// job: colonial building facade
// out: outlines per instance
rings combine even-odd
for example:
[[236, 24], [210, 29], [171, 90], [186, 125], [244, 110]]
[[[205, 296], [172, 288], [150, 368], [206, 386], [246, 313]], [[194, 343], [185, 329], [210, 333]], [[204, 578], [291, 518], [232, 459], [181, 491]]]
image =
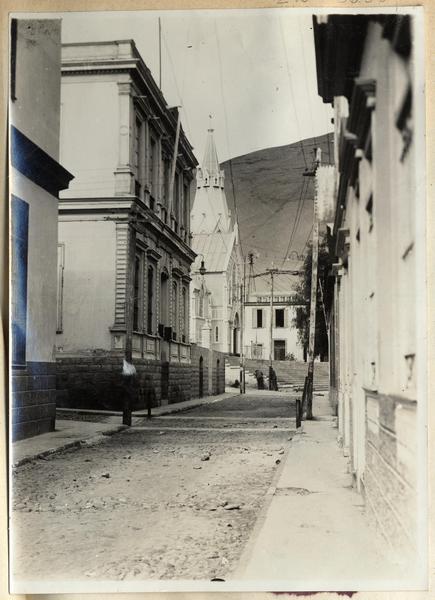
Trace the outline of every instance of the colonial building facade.
[[48, 20], [11, 19], [10, 123], [10, 166], [11, 264], [11, 387], [12, 393], [11, 428], [13, 440], [54, 430], [56, 412], [55, 355], [56, 325], [52, 318], [56, 311], [57, 279], [56, 261], [58, 234], [58, 192], [67, 187], [73, 176], [59, 164], [59, 130], [61, 63], [61, 20]]
[[[297, 305], [291, 292], [285, 294], [281, 293], [274, 295], [273, 302], [273, 307], [271, 307], [270, 294], [251, 294], [245, 305], [244, 336], [244, 354], [246, 358], [266, 360], [271, 356], [272, 360], [304, 360], [303, 348], [299, 342], [296, 327], [292, 324], [296, 314]], [[272, 340], [271, 337], [271, 317], [272, 319]]]
[[[62, 104], [61, 149], [62, 158], [77, 174], [75, 185], [61, 197], [59, 221], [59, 272], [57, 346], [60, 369], [59, 384], [65, 391], [65, 402], [71, 402], [78, 364], [77, 357], [87, 356], [89, 369], [98, 368], [94, 357], [99, 356], [104, 367], [111, 356], [116, 357], [111, 370], [118, 370], [129, 347], [141, 373], [154, 389], [157, 402], [178, 401], [200, 393], [198, 381], [193, 385], [189, 370], [192, 364], [189, 328], [190, 267], [196, 256], [191, 246], [190, 227], [191, 196], [194, 192], [196, 159], [181, 126], [178, 108], [169, 108], [132, 40], [101, 43], [64, 44], [62, 56]], [[111, 383], [100, 375], [101, 385], [98, 376], [79, 382], [87, 402], [100, 403]]]
[[333, 103], [337, 173], [335, 216], [330, 243], [335, 262], [333, 279], [334, 293], [330, 314], [331, 324], [331, 394], [337, 405], [340, 436], [358, 489], [364, 494], [367, 509], [378, 529], [398, 554], [411, 560], [407, 568], [424, 567], [426, 409], [425, 374], [425, 221], [424, 192], [416, 177], [419, 160], [424, 162], [423, 125], [424, 106], [421, 80], [416, 76], [422, 57], [417, 55], [419, 35], [415, 19], [405, 15], [369, 16], [331, 15], [314, 19], [314, 28], [319, 92], [325, 102]]
[[198, 170], [196, 183], [197, 187], [191, 215], [192, 245], [197, 257], [192, 267], [191, 320], [192, 340], [198, 343], [208, 338], [213, 349], [224, 353], [239, 354], [241, 346], [241, 287], [243, 262], [236, 219], [230, 215], [224, 189], [224, 173], [220, 167], [212, 129], [209, 129], [204, 157], [201, 166]]

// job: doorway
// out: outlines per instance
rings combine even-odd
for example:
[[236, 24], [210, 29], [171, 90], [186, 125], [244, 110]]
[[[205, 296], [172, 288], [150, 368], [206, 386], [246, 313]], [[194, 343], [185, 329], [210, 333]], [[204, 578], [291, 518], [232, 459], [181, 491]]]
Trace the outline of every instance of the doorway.
[[274, 344], [273, 348], [274, 352], [274, 360], [285, 360], [286, 350], [286, 344], [285, 340], [274, 340]]
[[238, 338], [240, 325], [239, 322], [239, 317], [237, 312], [234, 319], [233, 328], [233, 341], [232, 339], [233, 352], [234, 356], [239, 354], [239, 349]]
[[203, 357], [201, 356], [199, 360], [199, 398], [202, 398], [204, 394], [204, 382], [203, 363]]

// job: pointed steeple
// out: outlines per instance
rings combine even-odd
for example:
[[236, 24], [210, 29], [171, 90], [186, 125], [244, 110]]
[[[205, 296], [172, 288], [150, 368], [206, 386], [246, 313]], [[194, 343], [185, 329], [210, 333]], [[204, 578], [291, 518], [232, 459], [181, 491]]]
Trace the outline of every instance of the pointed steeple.
[[204, 156], [201, 166], [197, 171], [197, 189], [191, 213], [191, 230], [193, 234], [198, 233], [202, 233], [229, 232], [231, 228], [231, 220], [225, 195], [224, 184], [224, 172], [220, 167], [213, 134], [214, 132], [213, 128], [209, 126]]
[[209, 114], [210, 122], [210, 126], [207, 131], [208, 132], [204, 156], [200, 169], [198, 169], [197, 178], [198, 187], [207, 186], [224, 189], [224, 171], [220, 169], [219, 161], [214, 138], [214, 130], [212, 126], [212, 116]]
[[207, 171], [208, 175], [211, 177], [219, 177], [220, 171], [220, 167], [216, 148], [213, 134], [214, 130], [213, 128], [209, 128], [204, 157], [202, 164], [202, 169]]

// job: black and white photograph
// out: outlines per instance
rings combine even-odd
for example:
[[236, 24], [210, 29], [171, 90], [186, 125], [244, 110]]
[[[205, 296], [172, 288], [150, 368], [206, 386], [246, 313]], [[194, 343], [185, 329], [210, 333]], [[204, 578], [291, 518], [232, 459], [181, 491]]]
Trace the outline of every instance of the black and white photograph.
[[428, 587], [428, 395], [427, 214], [425, 155], [425, 11], [423, 7], [367, 8], [292, 8], [11, 13], [9, 17], [8, 163], [9, 241], [9, 592], [29, 594], [136, 592], [297, 592], [420, 591]]

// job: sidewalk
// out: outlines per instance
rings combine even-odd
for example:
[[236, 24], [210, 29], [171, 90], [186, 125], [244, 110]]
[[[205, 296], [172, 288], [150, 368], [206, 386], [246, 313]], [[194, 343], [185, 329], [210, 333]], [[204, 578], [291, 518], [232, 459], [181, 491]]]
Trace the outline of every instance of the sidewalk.
[[255, 590], [282, 591], [310, 590], [315, 591], [335, 591], [407, 589], [406, 585], [411, 579], [410, 574], [389, 563], [383, 553], [386, 549], [365, 517], [362, 497], [352, 488], [351, 476], [348, 472], [347, 461], [337, 443], [336, 419], [331, 416], [327, 393], [314, 396], [313, 409], [316, 420], [303, 422], [302, 432], [296, 434], [266, 499], [266, 503], [237, 568], [231, 578], [241, 584], [249, 580]]
[[[77, 448], [84, 444], [94, 444], [102, 441], [107, 437], [126, 428], [122, 424], [122, 411], [101, 411], [78, 409], [58, 409], [57, 414], [65, 416], [72, 413], [81, 414], [100, 415], [102, 418], [100, 422], [90, 422], [79, 420], [56, 418], [55, 431], [42, 434], [14, 442], [11, 451], [11, 461], [12, 467], [17, 467], [34, 459], [65, 450]], [[231, 397], [238, 394], [240, 390], [228, 388], [225, 393], [221, 394], [158, 407], [152, 409], [152, 416], [155, 417], [178, 412], [204, 404], [208, 404]], [[132, 413], [134, 426], [134, 418], [147, 416], [147, 411], [141, 410]]]

